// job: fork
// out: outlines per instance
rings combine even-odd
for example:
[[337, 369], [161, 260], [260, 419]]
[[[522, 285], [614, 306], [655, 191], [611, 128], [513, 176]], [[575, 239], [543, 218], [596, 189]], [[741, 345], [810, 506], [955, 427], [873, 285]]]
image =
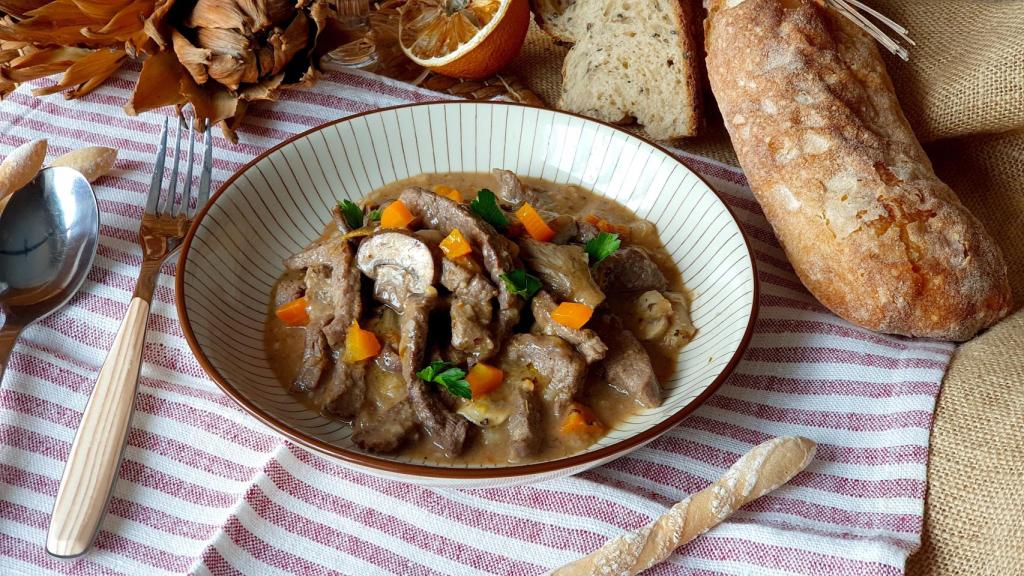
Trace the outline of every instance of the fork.
[[76, 557], [89, 549], [105, 512], [123, 453], [135, 399], [150, 305], [163, 262], [179, 248], [195, 213], [204, 206], [209, 197], [212, 168], [212, 141], [208, 119], [205, 125], [203, 145], [205, 149], [195, 208], [190, 210], [196, 125], [194, 117], [189, 128], [188, 164], [180, 202], [175, 204], [178, 180], [183, 126], [179, 120], [173, 166], [161, 208], [160, 203], [165, 162], [167, 154], [168, 123], [165, 117], [153, 176], [139, 233], [143, 259], [136, 286], [125, 317], [102, 366], [84, 412], [65, 466], [53, 509], [46, 544], [47, 553], [59, 557]]

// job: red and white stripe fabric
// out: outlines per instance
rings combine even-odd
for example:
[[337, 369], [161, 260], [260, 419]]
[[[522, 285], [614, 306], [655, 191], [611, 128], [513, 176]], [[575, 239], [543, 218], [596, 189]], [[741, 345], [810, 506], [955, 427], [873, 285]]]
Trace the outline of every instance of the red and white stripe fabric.
[[[920, 542], [929, 434], [935, 398], [953, 348], [950, 344], [881, 336], [853, 327], [827, 311], [800, 285], [738, 170], [679, 152], [684, 162], [718, 189], [737, 214], [755, 250], [761, 283], [760, 315], [748, 353], [728, 382], [689, 419], [645, 448], [583, 475], [526, 487], [469, 491], [421, 488], [365, 476], [283, 440], [240, 410], [205, 376], [183, 340], [173, 305], [173, 264], [166, 265], [155, 294], [137, 404], [120, 477], [93, 552], [75, 561], [48, 558], [42, 546], [62, 467], [96, 374], [127, 306], [141, 256], [135, 238], [152, 169], [161, 116], [155, 112], [131, 119], [121, 112], [138, 69], [128, 69], [82, 101], [32, 97], [24, 87], [0, 104], [0, 154], [32, 138], [48, 137], [52, 156], [85, 145], [107, 145], [121, 150], [115, 171], [95, 184], [102, 216], [102, 237], [94, 267], [81, 293], [63, 310], [26, 330], [13, 354], [0, 394], [0, 573], [141, 574], [538, 574], [591, 551], [609, 538], [644, 525], [684, 495], [700, 490], [750, 447], [774, 435], [803, 435], [819, 443], [817, 461], [788, 485], [746, 507], [728, 521], [682, 549], [651, 574], [902, 574], [905, 558]], [[440, 99], [440, 95], [363, 73], [331, 72], [314, 89], [283, 92], [277, 104], [251, 108], [237, 146], [217, 138], [214, 179], [220, 182], [258, 153], [293, 134], [340, 116], [393, 104]]]

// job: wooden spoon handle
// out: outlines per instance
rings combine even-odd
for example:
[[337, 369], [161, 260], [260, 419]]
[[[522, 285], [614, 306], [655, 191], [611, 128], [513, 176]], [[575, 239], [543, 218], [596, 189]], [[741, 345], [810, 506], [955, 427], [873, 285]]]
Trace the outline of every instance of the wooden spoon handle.
[[63, 474], [54, 506], [45, 547], [50, 554], [59, 557], [75, 557], [88, 550], [97, 530], [110, 496], [120, 461], [133, 408], [150, 305], [145, 299], [135, 296], [130, 303], [127, 314], [119, 329], [112, 346], [102, 366], [73, 443]]

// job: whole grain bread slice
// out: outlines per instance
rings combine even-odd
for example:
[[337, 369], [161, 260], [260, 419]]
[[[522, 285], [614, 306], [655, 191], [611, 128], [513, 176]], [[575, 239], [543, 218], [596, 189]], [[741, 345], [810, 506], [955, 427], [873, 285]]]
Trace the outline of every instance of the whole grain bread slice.
[[563, 64], [563, 85], [558, 108], [610, 122], [623, 123], [635, 120], [652, 139], [669, 140], [695, 135], [701, 122], [700, 95], [701, 56], [696, 38], [698, 14], [693, 0], [531, 0], [539, 25], [558, 40], [574, 43]]
[[565, 43], [572, 43], [576, 41], [577, 36], [574, 22], [577, 11], [584, 2], [577, 3], [576, 0], [530, 0], [530, 6], [539, 27], [558, 41]]

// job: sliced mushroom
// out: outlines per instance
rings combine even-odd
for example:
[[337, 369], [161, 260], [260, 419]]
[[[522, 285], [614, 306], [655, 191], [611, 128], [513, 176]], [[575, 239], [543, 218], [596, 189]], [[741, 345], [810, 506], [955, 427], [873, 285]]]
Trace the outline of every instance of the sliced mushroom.
[[588, 257], [580, 245], [558, 245], [526, 238], [519, 241], [521, 255], [528, 265], [534, 270], [550, 291], [564, 300], [569, 300], [595, 308], [604, 301], [605, 296], [592, 277], [588, 263]]
[[692, 322], [689, 310], [689, 303], [687, 297], [683, 294], [675, 292], [665, 292], [664, 296], [672, 304], [673, 316], [672, 321], [661, 343], [670, 350], [677, 350], [692, 339], [698, 330]]
[[468, 420], [481, 427], [492, 427], [501, 425], [508, 419], [513, 409], [509, 404], [508, 394], [499, 395], [495, 393], [473, 400], [464, 402], [457, 408], [456, 412]]
[[423, 240], [408, 232], [397, 230], [382, 230], [372, 235], [360, 244], [357, 254], [357, 267], [368, 277], [375, 280], [374, 294], [377, 299], [398, 312], [402, 311], [405, 300], [411, 295], [425, 294], [438, 278], [438, 267], [436, 263], [435, 255]]
[[641, 340], [654, 341], [662, 339], [667, 332], [674, 315], [672, 303], [659, 292], [655, 290], [651, 290], [640, 295], [634, 304], [633, 311], [636, 324], [636, 334]]

